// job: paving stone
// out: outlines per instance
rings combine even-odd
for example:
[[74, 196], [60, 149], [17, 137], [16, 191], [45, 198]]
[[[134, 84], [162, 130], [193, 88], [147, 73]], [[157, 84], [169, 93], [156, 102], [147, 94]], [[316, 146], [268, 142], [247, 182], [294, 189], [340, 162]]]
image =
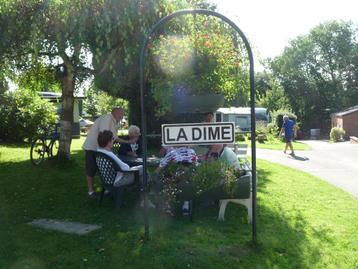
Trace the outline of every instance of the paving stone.
[[59, 220], [49, 219], [36, 219], [31, 222], [27, 223], [30, 225], [41, 228], [45, 229], [52, 230], [60, 231], [66, 233], [82, 235], [89, 233], [93, 231], [101, 228], [101, 226], [89, 224], [85, 224], [77, 222], [72, 222]]

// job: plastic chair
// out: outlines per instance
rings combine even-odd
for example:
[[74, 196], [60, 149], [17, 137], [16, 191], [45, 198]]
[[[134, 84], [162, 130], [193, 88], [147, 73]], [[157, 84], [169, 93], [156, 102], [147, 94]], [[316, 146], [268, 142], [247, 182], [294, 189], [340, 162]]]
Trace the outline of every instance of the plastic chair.
[[[123, 171], [117, 163], [109, 156], [101, 152], [96, 152], [96, 161], [100, 176], [101, 182], [102, 187], [100, 196], [99, 205], [101, 205], [103, 198], [105, 189], [109, 191], [113, 194], [115, 202], [115, 209], [119, 209], [123, 199], [123, 195], [126, 188], [130, 186], [139, 182], [139, 171]], [[115, 186], [114, 185], [115, 180], [118, 172], [125, 174], [132, 173], [134, 174], [134, 182], [127, 185]]]

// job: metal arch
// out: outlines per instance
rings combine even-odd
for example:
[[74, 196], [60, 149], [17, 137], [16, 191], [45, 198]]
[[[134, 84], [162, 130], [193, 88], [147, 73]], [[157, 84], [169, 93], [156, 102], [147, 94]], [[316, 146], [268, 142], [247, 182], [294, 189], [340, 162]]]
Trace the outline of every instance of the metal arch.
[[[146, 195], [147, 179], [147, 154], [146, 131], [146, 116], [144, 103], [145, 89], [144, 77], [145, 57], [147, 54], [147, 47], [151, 36], [161, 25], [175, 17], [188, 14], [200, 14], [219, 18], [231, 26], [239, 34], [245, 45], [246, 51], [247, 49], [250, 65], [249, 73], [250, 81], [250, 96], [251, 118], [251, 152], [252, 174], [252, 231], [253, 241], [256, 241], [256, 156], [255, 117], [255, 100], [254, 77], [254, 64], [252, 50], [246, 37], [237, 25], [229, 19], [221, 14], [213, 11], [202, 9], [196, 9], [194, 10], [179, 10], [159, 20], [151, 29], [144, 41], [141, 49], [140, 60], [140, 88], [141, 110], [142, 137], [143, 155], [143, 175], [144, 195]], [[149, 229], [148, 216], [146, 210], [146, 197], [144, 200], [145, 205], [144, 206], [145, 238], [149, 238]]]

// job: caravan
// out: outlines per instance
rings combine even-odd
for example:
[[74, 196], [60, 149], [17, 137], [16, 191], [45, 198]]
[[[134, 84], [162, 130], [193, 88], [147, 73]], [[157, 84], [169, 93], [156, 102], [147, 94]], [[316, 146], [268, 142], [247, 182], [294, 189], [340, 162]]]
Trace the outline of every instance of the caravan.
[[[251, 112], [250, 107], [231, 107], [229, 108], [219, 108], [216, 112], [215, 118], [217, 122], [235, 122], [235, 128], [239, 128], [242, 131], [251, 131]], [[257, 122], [262, 122], [267, 125], [270, 119], [269, 114], [266, 108], [255, 108], [255, 117]]]

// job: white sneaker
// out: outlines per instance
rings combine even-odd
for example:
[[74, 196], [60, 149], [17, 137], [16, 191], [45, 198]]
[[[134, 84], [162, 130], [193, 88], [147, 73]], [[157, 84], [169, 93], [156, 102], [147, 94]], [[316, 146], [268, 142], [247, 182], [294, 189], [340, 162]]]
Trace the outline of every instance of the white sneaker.
[[110, 191], [106, 189], [104, 191], [104, 195], [107, 196], [110, 194]]
[[182, 208], [182, 215], [187, 216], [189, 215], [189, 201], [184, 201]]

